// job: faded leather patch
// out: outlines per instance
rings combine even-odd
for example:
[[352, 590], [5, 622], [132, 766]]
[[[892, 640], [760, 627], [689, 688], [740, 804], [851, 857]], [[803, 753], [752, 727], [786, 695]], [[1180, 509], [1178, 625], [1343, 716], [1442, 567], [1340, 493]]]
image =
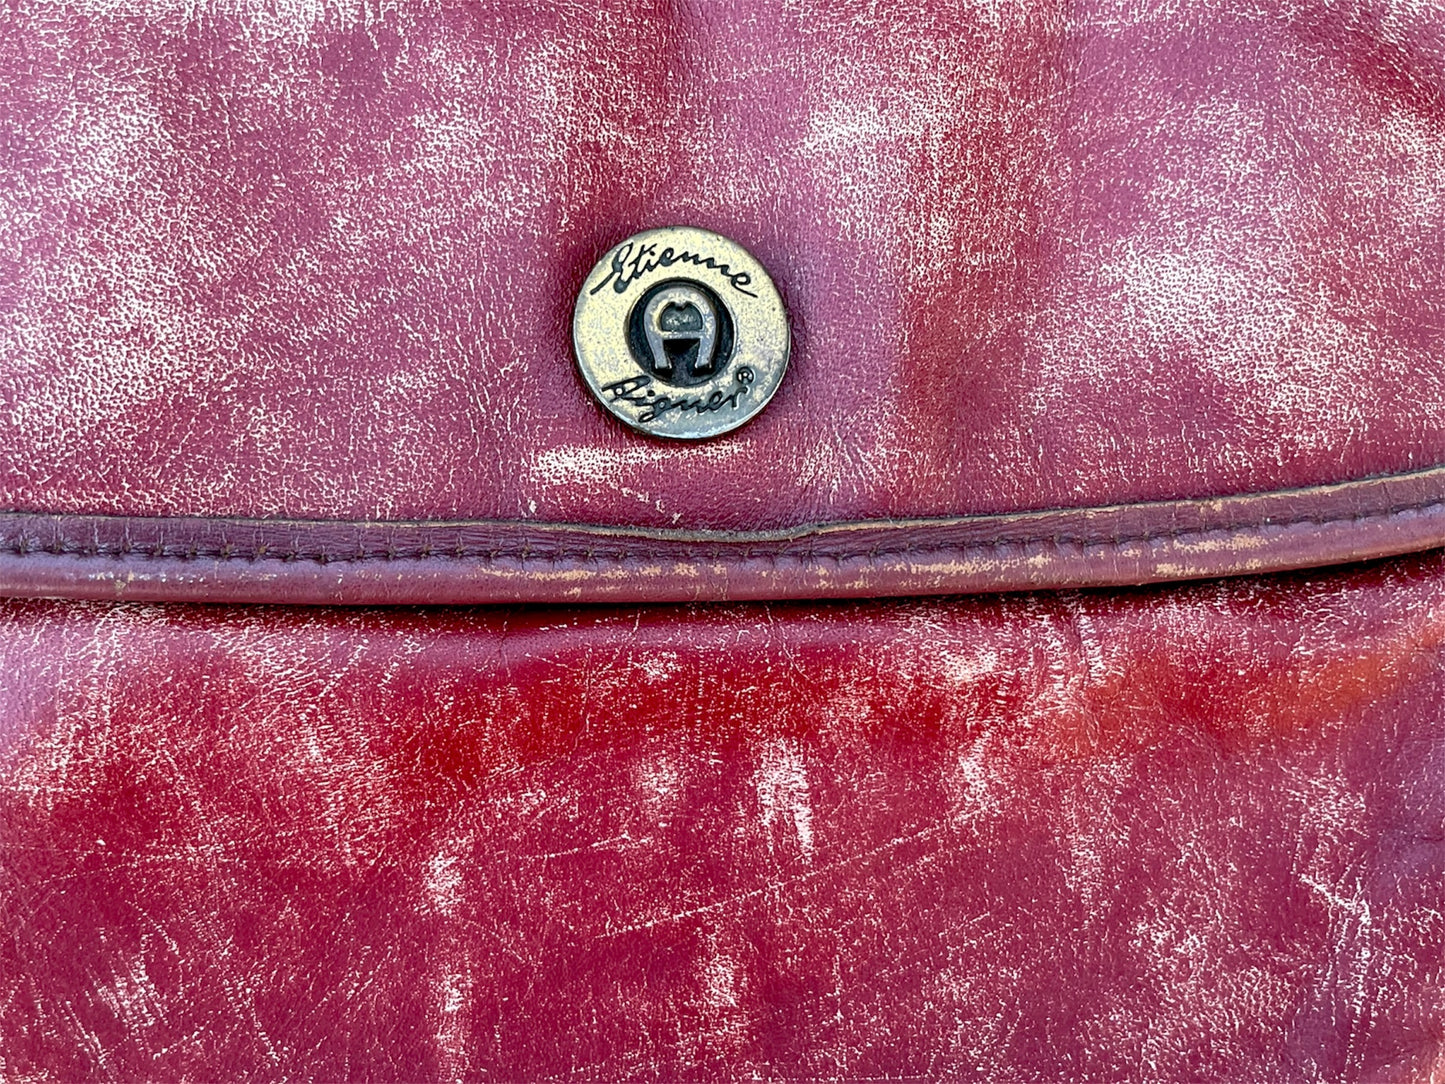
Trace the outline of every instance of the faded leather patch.
[[1445, 563], [1436, 556], [1352, 570], [1132, 591], [928, 602], [575, 610], [368, 611], [7, 602], [0, 611], [0, 961], [0, 1064], [9, 1078], [324, 1079], [895, 1079], [1424, 1081], [1441, 1072], [1445, 942]]
[[[7, 9], [0, 54], [0, 508], [41, 513], [377, 522], [476, 520], [734, 531], [1221, 497], [1384, 476], [1445, 463], [1445, 140], [1441, 133], [1442, 12], [1437, 4], [1290, 1], [889, 3], [524, 4], [26, 0]], [[754, 252], [780, 285], [796, 331], [793, 367], [767, 413], [742, 431], [700, 448], [643, 440], [600, 412], [572, 370], [567, 320], [583, 274], [612, 245], [640, 229], [679, 222], [717, 230]]]

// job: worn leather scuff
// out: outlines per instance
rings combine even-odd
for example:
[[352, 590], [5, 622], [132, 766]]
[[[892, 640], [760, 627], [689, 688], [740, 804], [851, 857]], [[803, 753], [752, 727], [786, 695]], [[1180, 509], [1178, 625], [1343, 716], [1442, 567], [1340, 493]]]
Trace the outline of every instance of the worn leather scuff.
[[[56, 514], [363, 521], [478, 520], [750, 531], [859, 520], [981, 515], [1265, 492], [1394, 474], [1445, 463], [1445, 203], [1445, 146], [1436, 123], [1442, 35], [1438, 9], [1380, 2], [923, 4], [610, 3], [556, 7], [413, 2], [371, 6], [18, 3], [0, 36], [5, 298], [0, 310], [0, 508]], [[680, 221], [733, 236], [761, 259], [783, 290], [797, 333], [793, 370], [764, 417], [709, 446], [679, 449], [640, 438], [599, 412], [572, 370], [567, 320], [582, 275], [613, 244], [639, 229]]]
[[[596, 0], [9, 0], [0, 24], [0, 1078], [7, 1080], [935, 1080], [1445, 1082], [1445, 33], [1445, 7], [1415, 0]], [[731, 236], [768, 268], [792, 318], [793, 364], [767, 411], [737, 433], [687, 448], [642, 439], [599, 411], [575, 374], [567, 326], [583, 273], [627, 235], [676, 223]]]
[[1437, 555], [1348, 570], [1126, 591], [908, 602], [599, 609], [376, 610], [7, 602], [0, 613], [0, 913], [12, 935], [0, 940], [0, 1063], [7, 1077], [222, 1079], [902, 1078], [1424, 1081], [1441, 1068], [1445, 789], [1445, 565]]

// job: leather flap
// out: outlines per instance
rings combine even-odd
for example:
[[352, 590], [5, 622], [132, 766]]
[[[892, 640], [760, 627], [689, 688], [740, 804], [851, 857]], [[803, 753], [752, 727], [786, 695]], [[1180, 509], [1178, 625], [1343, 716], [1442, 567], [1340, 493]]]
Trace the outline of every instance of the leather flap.
[[[1445, 320], [1444, 18], [1437, 8], [1366, 3], [866, 5], [474, 5], [121, 5], [20, 3], [0, 33], [0, 509], [0, 590], [16, 594], [360, 601], [738, 597], [901, 593], [1132, 582], [1327, 563], [1445, 543]], [[677, 222], [722, 232], [756, 254], [782, 292], [793, 327], [793, 364], [770, 406], [741, 430], [705, 443], [666, 443], [630, 431], [599, 409], [576, 373], [568, 326], [582, 276], [631, 232]]]

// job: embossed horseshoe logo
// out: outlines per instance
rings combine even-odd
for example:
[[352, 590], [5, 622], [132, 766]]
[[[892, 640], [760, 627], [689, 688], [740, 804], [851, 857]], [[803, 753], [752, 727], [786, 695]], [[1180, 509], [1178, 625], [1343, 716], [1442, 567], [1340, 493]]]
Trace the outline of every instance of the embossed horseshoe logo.
[[689, 363], [692, 374], [711, 374], [715, 365], [718, 341], [718, 315], [710, 298], [699, 289], [687, 283], [676, 283], [658, 291], [648, 300], [642, 315], [644, 331], [652, 358], [654, 370], [669, 376], [677, 363]]

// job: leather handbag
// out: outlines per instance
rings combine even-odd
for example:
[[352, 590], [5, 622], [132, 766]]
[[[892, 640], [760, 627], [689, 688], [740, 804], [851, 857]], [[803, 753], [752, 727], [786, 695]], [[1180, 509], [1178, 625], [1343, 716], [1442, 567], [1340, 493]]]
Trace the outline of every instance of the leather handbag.
[[1445, 17], [1438, 6], [1379, 0], [1027, 0], [525, 4], [408, 0], [16, 0], [0, 21], [0, 1077], [16, 1080], [926, 1078], [1112, 1080], [1431, 1081], [1445, 1072], [1445, 88]]

